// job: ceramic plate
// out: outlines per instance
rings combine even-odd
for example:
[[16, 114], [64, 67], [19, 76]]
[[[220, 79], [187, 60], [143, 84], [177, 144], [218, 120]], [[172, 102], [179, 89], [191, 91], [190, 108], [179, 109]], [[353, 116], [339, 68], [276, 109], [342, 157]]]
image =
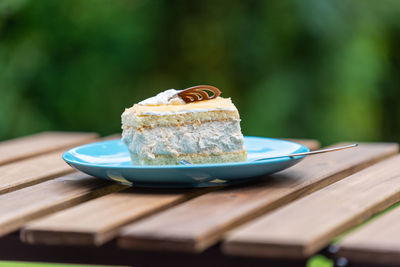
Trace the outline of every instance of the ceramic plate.
[[133, 165], [130, 160], [129, 153], [126, 146], [119, 140], [104, 141], [76, 147], [67, 151], [63, 155], [63, 159], [69, 164], [75, 168], [90, 175], [102, 178], [109, 179], [123, 183], [136, 186], [155, 187], [198, 187], [215, 186], [243, 182], [255, 179], [264, 175], [271, 174], [287, 168], [299, 162], [304, 156], [295, 157], [295, 158], [286, 157], [252, 162], [253, 159], [278, 155], [310, 151], [307, 147], [297, 143], [277, 139], [258, 137], [250, 137], [246, 136], [244, 140], [248, 156], [247, 161], [238, 163], [198, 164], [188, 165], [143, 166], [137, 165]]

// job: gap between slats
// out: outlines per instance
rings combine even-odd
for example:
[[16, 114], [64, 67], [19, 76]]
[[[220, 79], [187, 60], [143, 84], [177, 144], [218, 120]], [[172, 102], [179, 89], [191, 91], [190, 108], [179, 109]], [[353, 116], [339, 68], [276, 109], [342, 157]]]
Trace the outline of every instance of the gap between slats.
[[[0, 166], [0, 194], [7, 193], [40, 183], [75, 171], [75, 170], [63, 161], [62, 156], [66, 148], [77, 145], [94, 141], [97, 135], [93, 134], [73, 133], [48, 133], [35, 136], [35, 138], [22, 139], [15, 143], [21, 145], [26, 141], [26, 145], [35, 140], [39, 142], [39, 144], [45, 142], [45, 138], [49, 138], [52, 143], [57, 141], [58, 147], [57, 151], [42, 154], [32, 157], [10, 163]], [[103, 138], [98, 140], [106, 140], [117, 137], [114, 135], [112, 136]], [[37, 139], [41, 139], [40, 143]], [[59, 149], [61, 147], [65, 147], [63, 149]]]
[[206, 194], [128, 226], [124, 230], [118, 240], [120, 246], [127, 248], [155, 250], [175, 250], [193, 252], [200, 252], [217, 242], [227, 231], [262, 214], [337, 181], [368, 166], [395, 154], [398, 152], [398, 144], [363, 144], [357, 149], [325, 154], [306, 159], [294, 167], [268, 177], [264, 181], [246, 186], [231, 187]]
[[364, 221], [373, 215], [400, 200], [400, 156], [396, 156], [376, 164], [343, 180], [305, 197], [260, 218], [232, 232], [227, 239], [224, 245], [224, 249], [228, 254], [269, 257], [284, 257], [300, 258], [310, 256], [326, 245], [336, 236]]
[[37, 134], [21, 137], [18, 138], [0, 142], [0, 165], [2, 165], [24, 159], [31, 157], [40, 155], [62, 149], [64, 149], [88, 142], [98, 137], [96, 133], [63, 132], [43, 132]]
[[20, 227], [30, 221], [78, 204], [110, 193], [119, 191], [127, 188], [128, 186], [105, 180], [89, 176], [85, 174], [76, 172], [48, 181], [12, 192], [6, 194], [0, 195], [0, 236], [19, 229]]
[[342, 237], [336, 245], [340, 247], [336, 257], [346, 257], [351, 261], [380, 264], [400, 264], [400, 201], [392, 207], [369, 222], [361, 226]]

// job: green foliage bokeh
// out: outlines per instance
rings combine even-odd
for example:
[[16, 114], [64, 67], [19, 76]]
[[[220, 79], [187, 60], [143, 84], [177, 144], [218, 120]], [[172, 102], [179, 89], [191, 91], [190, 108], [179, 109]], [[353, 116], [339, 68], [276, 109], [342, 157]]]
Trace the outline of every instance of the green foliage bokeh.
[[243, 132], [247, 135], [279, 137], [316, 138], [325, 144], [346, 140], [369, 141], [400, 141], [399, 73], [400, 63], [400, 1], [338, 1], [316, 0], [258, 1], [222, 0], [218, 1], [114, 0], [1, 0], [0, 5], [0, 140], [46, 130], [94, 131], [105, 135], [120, 131], [120, 115], [126, 107], [169, 88], [180, 89], [199, 84], [211, 84], [221, 89], [225, 97], [231, 97], [241, 113]]

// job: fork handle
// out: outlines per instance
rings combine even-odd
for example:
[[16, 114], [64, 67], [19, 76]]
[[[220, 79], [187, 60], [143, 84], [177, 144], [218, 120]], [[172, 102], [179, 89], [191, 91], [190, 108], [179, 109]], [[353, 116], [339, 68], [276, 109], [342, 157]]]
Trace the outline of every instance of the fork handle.
[[330, 148], [317, 150], [306, 152], [290, 154], [277, 156], [268, 157], [260, 158], [252, 160], [253, 161], [258, 161], [262, 160], [279, 158], [284, 157], [288, 157], [292, 158], [298, 156], [304, 156], [318, 154], [336, 151], [345, 149], [357, 147], [359, 145], [356, 143], [352, 144], [343, 146]]

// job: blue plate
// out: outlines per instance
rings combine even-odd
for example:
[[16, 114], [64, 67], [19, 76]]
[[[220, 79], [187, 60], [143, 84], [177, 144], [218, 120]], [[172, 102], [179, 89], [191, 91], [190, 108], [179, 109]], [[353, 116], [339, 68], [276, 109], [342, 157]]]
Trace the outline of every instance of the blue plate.
[[249, 181], [257, 178], [263, 175], [270, 174], [283, 170], [299, 162], [305, 156], [300, 156], [293, 158], [287, 157], [251, 162], [251, 160], [262, 157], [268, 157], [278, 155], [310, 151], [307, 147], [296, 143], [277, 139], [258, 137], [249, 137], [245, 136], [244, 142], [248, 154], [248, 158], [246, 162], [239, 162], [211, 164], [178, 165], [148, 166], [133, 165], [130, 160], [129, 153], [126, 146], [119, 140], [104, 141], [76, 147], [67, 151], [63, 155], [63, 159], [69, 164], [75, 168], [90, 175], [102, 178], [109, 179], [123, 183], [136, 186], [155, 187], [202, 187], [223, 185]]

